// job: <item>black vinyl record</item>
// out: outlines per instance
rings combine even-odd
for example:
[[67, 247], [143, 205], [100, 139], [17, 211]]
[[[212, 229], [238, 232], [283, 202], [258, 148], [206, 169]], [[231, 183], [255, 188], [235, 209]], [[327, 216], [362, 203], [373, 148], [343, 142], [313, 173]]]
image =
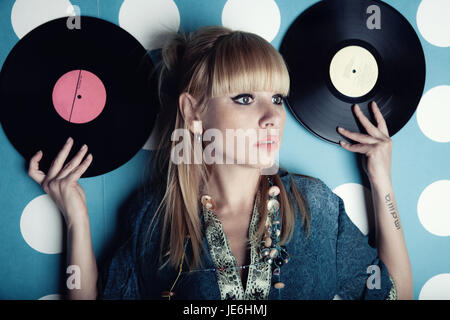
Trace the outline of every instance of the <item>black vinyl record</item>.
[[82, 177], [92, 177], [112, 171], [129, 161], [143, 146], [151, 134], [159, 107], [157, 95], [157, 84], [152, 61], [144, 47], [130, 34], [118, 26], [104, 20], [92, 17], [81, 16], [80, 29], [68, 27], [67, 17], [53, 20], [39, 26], [24, 36], [13, 48], [3, 65], [0, 77], [0, 119], [5, 133], [12, 144], [27, 161], [39, 150], [43, 150], [44, 154], [40, 162], [40, 170], [47, 173], [52, 162], [69, 136], [75, 140], [66, 162], [73, 158], [83, 144], [88, 144], [88, 153], [92, 153], [94, 159]]
[[376, 125], [375, 119], [370, 108], [370, 102], [375, 100], [386, 121], [390, 136], [398, 132], [409, 120], [415, 111], [423, 93], [425, 78], [425, 58], [420, 41], [412, 26], [398, 11], [382, 1], [370, 0], [323, 0], [305, 10], [291, 25], [282, 41], [280, 51], [286, 62], [291, 76], [290, 91], [286, 103], [297, 120], [312, 133], [328, 142], [337, 143], [341, 140], [350, 141], [336, 131], [338, 125], [351, 131], [367, 133], [352, 110], [352, 105], [358, 104], [365, 115]]

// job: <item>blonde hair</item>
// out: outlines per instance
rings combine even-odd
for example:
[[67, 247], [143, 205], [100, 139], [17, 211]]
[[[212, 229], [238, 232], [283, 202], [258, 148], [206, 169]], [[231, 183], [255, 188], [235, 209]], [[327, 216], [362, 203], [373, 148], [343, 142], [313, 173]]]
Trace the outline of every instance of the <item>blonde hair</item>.
[[[182, 92], [187, 92], [197, 99], [200, 117], [207, 109], [207, 102], [209, 98], [233, 92], [272, 91], [288, 96], [290, 80], [287, 67], [280, 53], [268, 42], [258, 35], [242, 31], [234, 31], [226, 27], [208, 26], [188, 34], [184, 32], [170, 34], [162, 49], [162, 58], [159, 64], [160, 70], [158, 85], [158, 91], [161, 108], [159, 122], [162, 130], [156, 156], [152, 161], [154, 173], [165, 177], [160, 182], [165, 191], [146, 233], [147, 238], [154, 219], [162, 218], [161, 237], [159, 256], [160, 264], [165, 256], [169, 256], [167, 260], [159, 266], [161, 270], [168, 262], [176, 268], [181, 263], [186, 239], [190, 239], [193, 256], [191, 261], [187, 260], [190, 269], [201, 267], [201, 254], [204, 249], [202, 226], [200, 211], [200, 188], [207, 180], [207, 169], [205, 164], [175, 164], [170, 161], [170, 152], [177, 142], [170, 139], [174, 129], [188, 129], [188, 125], [184, 120], [179, 107], [178, 98]], [[272, 180], [280, 189], [279, 201], [282, 230], [280, 246], [291, 239], [294, 228], [295, 210], [278, 174], [270, 176]], [[309, 232], [310, 227], [307, 211], [307, 203], [291, 178], [290, 188], [302, 215], [302, 222]], [[266, 203], [263, 196], [258, 207], [261, 217], [257, 230], [257, 242], [261, 241], [265, 231]], [[266, 195], [269, 187], [267, 179], [260, 179], [259, 188], [261, 195]], [[191, 132], [190, 137], [191, 141], [190, 146], [194, 146], [194, 137]]]

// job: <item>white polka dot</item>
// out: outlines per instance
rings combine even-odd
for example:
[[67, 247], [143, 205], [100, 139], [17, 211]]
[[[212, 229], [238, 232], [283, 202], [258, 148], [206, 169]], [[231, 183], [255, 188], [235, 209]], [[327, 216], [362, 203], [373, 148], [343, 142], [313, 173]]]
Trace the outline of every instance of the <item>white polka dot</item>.
[[174, 1], [170, 0], [124, 0], [119, 13], [119, 25], [133, 35], [146, 49], [151, 50], [161, 48], [168, 32], [177, 32], [180, 24], [180, 18], [179, 11]]
[[364, 235], [367, 235], [369, 230], [368, 219], [368, 212], [373, 212], [373, 207], [372, 203], [371, 192], [367, 188], [360, 184], [354, 183], [348, 183], [338, 186], [332, 191], [337, 194], [344, 202], [345, 210], [350, 219], [359, 229]]
[[436, 46], [442, 47], [446, 47], [450, 46], [450, 1], [446, 0], [422, 0], [418, 8], [417, 15], [417, 24], [420, 32], [425, 39], [430, 43]]
[[44, 23], [58, 18], [75, 15], [75, 10], [69, 0], [42, 0], [38, 1], [32, 0], [16, 0], [11, 11], [11, 21], [14, 31], [19, 38], [21, 38], [30, 31]]
[[271, 0], [228, 0], [225, 5], [222, 12], [222, 22], [223, 26], [236, 30], [240, 30], [257, 34], [270, 42], [275, 38], [279, 31], [281, 19], [279, 9], [275, 1]]
[[427, 186], [422, 192], [418, 200], [417, 209], [419, 219], [424, 228], [431, 233], [438, 236], [450, 236], [450, 180], [439, 180]]
[[61, 253], [63, 248], [63, 218], [58, 208], [51, 198], [46, 194], [37, 197], [28, 203], [24, 209], [20, 221], [20, 229], [23, 237], [27, 244], [39, 252], [47, 254], [54, 254]]
[[417, 118], [418, 124], [421, 130], [428, 138], [437, 142], [450, 142], [450, 86], [445, 85], [432, 88], [423, 95], [417, 109]]
[[47, 295], [40, 298], [37, 300], [61, 300], [63, 299], [62, 295], [58, 294], [49, 294], [51, 295]]
[[429, 279], [423, 286], [419, 294], [419, 300], [450, 300], [450, 273], [442, 273], [444, 274], [439, 274]]

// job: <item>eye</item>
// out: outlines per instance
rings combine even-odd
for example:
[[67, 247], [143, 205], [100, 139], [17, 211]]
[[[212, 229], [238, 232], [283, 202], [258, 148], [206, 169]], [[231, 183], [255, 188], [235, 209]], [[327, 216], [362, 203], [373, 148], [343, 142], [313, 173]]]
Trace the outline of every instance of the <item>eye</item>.
[[[239, 94], [231, 99], [239, 104], [244, 105], [249, 105], [251, 103], [250, 100], [250, 99], [252, 100], [255, 98], [250, 94]], [[240, 102], [241, 101], [243, 102]]]
[[280, 94], [276, 95], [272, 97], [272, 102], [278, 105], [282, 105], [284, 100], [285, 100], [286, 97]]

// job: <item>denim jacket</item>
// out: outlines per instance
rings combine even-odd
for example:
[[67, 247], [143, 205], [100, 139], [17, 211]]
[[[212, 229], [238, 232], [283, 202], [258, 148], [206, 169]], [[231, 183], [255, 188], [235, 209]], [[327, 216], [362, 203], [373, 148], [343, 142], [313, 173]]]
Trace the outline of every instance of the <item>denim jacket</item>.
[[[294, 203], [296, 214], [293, 238], [285, 245], [290, 257], [289, 262], [283, 265], [280, 273], [281, 281], [286, 285], [282, 288], [270, 287], [267, 298], [271, 300], [305, 300], [309, 299], [332, 300], [336, 295], [345, 300], [365, 299], [370, 300], [396, 299], [396, 290], [395, 283], [382, 260], [378, 256], [378, 250], [370, 246], [368, 236], [363, 234], [352, 222], [346, 213], [343, 200], [329, 189], [327, 185], [320, 179], [291, 174], [280, 168], [279, 175], [290, 198], [294, 202], [290, 187], [291, 178], [302, 195], [307, 201], [310, 208], [310, 234], [308, 238], [302, 225], [299, 207]], [[100, 299], [168, 299], [162, 297], [162, 292], [169, 291], [175, 281], [175, 295], [170, 299], [199, 300], [208, 299], [221, 300], [221, 293], [216, 272], [185, 272], [178, 276], [179, 269], [166, 265], [163, 270], [158, 270], [157, 263], [160, 233], [156, 229], [142, 259], [138, 259], [143, 251], [143, 237], [151, 218], [161, 199], [161, 194], [153, 193], [143, 200], [133, 219], [131, 237], [117, 250], [108, 264], [99, 271], [98, 290]], [[203, 269], [216, 270], [212, 257], [206, 235], [203, 238], [205, 248], [209, 248], [202, 253]], [[189, 246], [185, 251], [186, 256], [191, 253]], [[187, 266], [183, 266], [183, 270], [188, 270]]]

